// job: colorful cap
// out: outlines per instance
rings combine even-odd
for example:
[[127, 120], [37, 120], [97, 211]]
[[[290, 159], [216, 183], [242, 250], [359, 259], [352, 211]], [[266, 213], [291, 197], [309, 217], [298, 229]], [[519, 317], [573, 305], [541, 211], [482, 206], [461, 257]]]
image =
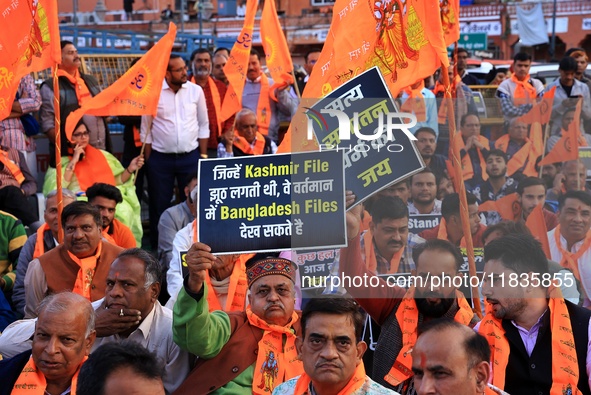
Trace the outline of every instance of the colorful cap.
[[246, 273], [249, 288], [255, 281], [264, 276], [269, 275], [282, 275], [288, 277], [291, 281], [295, 283], [295, 278], [297, 267], [292, 261], [282, 258], [270, 257], [255, 262], [251, 265], [247, 264]]

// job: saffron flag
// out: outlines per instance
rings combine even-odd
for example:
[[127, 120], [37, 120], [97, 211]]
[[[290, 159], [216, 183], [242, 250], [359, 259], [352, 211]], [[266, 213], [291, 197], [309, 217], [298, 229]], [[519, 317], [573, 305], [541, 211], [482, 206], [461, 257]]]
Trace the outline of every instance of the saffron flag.
[[131, 68], [109, 87], [87, 101], [77, 110], [69, 114], [66, 120], [66, 135], [69, 140], [76, 125], [83, 115], [87, 114], [99, 116], [116, 115], [152, 115], [156, 117], [159, 99], [172, 48], [176, 34], [176, 26], [171, 22], [168, 32]]
[[[365, 2], [356, 0], [337, 0], [333, 8], [333, 19], [322, 52], [311, 74], [303, 94], [303, 98], [322, 98], [344, 83], [371, 67], [378, 66], [388, 86], [393, 98], [410, 83], [431, 75], [442, 65], [449, 67], [449, 61], [441, 23], [439, 0], [370, 0]], [[297, 151], [307, 135], [305, 124], [293, 124], [280, 147], [280, 152]]]
[[579, 99], [575, 110], [573, 121], [570, 123], [567, 131], [562, 131], [562, 135], [551, 151], [541, 160], [539, 164], [540, 166], [558, 162], [577, 160], [579, 157], [578, 146], [579, 148], [580, 126], [580, 120], [582, 99]]
[[56, 0], [20, 0], [11, 2], [5, 1], [2, 10], [3, 22], [0, 27], [0, 119], [4, 119], [10, 115], [12, 106], [18, 86], [22, 77], [31, 72], [43, 70], [61, 62], [61, 54], [57, 4]]
[[459, 22], [460, 8], [460, 0], [441, 0], [440, 5], [441, 22], [446, 45], [449, 46], [458, 41], [460, 34], [460, 26]]
[[548, 259], [551, 259], [550, 249], [547, 234], [547, 229], [543, 213], [543, 205], [539, 203], [532, 211], [529, 215], [525, 223], [527, 227], [531, 232], [534, 237], [541, 243], [543, 251]]
[[521, 208], [517, 199], [518, 195], [516, 192], [511, 194], [503, 197], [495, 201], [490, 200], [483, 203], [479, 205], [479, 211], [497, 211], [504, 220], [515, 220], [517, 214], [520, 212]]
[[523, 122], [530, 124], [537, 122], [541, 124], [545, 124], [549, 122], [552, 111], [553, 104], [556, 87], [554, 85], [549, 91], [545, 92], [543, 96], [541, 101], [535, 104], [529, 112], [519, 118]]
[[288, 45], [286, 39], [279, 22], [275, 5], [275, 0], [265, 0], [260, 26], [261, 37], [264, 50], [266, 57], [266, 65], [276, 85], [291, 85], [294, 81], [291, 73], [293, 69], [293, 65]]
[[233, 46], [228, 60], [224, 68], [224, 72], [227, 77], [229, 82], [229, 86], [223, 102], [220, 118], [223, 122], [242, 109], [242, 95], [244, 88], [252, 44], [254, 23], [256, 11], [258, 6], [258, 0], [247, 0], [247, 8], [243, 27], [236, 41]]

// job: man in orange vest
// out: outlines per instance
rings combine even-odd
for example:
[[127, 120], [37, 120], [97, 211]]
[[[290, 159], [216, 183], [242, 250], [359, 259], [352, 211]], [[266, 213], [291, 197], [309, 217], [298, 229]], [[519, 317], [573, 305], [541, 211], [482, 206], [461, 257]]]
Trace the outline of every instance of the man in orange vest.
[[480, 183], [488, 178], [485, 172], [486, 166], [485, 159], [490, 149], [490, 143], [488, 139], [481, 135], [480, 120], [479, 116], [474, 113], [468, 113], [461, 117], [460, 124], [460, 129], [461, 139], [457, 139], [460, 145], [460, 154], [464, 181], [468, 181], [474, 185]]
[[[57, 246], [58, 232], [58, 209], [57, 190], [53, 190], [46, 196], [44, 216], [45, 224], [28, 238], [22, 249], [18, 259], [15, 284], [14, 284], [12, 300], [17, 312], [24, 317], [25, 299], [24, 280], [30, 262]], [[68, 189], [62, 189], [62, 194], [63, 208], [77, 199], [75, 194]]]
[[97, 209], [87, 202], [78, 201], [72, 203], [64, 208], [61, 219], [64, 232], [64, 242], [48, 252], [33, 260], [29, 265], [25, 279], [25, 318], [33, 318], [37, 316], [37, 308], [47, 294], [71, 290], [91, 301], [95, 301], [105, 296], [106, 278], [111, 264], [123, 249], [102, 239], [102, 221], [100, 213]]

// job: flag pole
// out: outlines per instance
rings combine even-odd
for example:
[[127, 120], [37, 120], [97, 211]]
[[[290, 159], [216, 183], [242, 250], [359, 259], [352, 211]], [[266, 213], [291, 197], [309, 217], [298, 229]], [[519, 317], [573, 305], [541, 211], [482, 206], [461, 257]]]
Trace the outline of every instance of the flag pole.
[[57, 218], [58, 224], [58, 243], [63, 243], [64, 233], [61, 221], [61, 216], [63, 209], [62, 177], [61, 154], [61, 135], [60, 100], [59, 87], [58, 66], [56, 62], [54, 66], [53, 75], [54, 109], [54, 119], [55, 141], [56, 173], [57, 204], [58, 212]]
[[[476, 272], [475, 257], [472, 236], [470, 228], [466, 190], [463, 178], [459, 152], [457, 152], [456, 145], [454, 140], [461, 137], [456, 135], [455, 122], [455, 117], [451, 95], [451, 86], [449, 77], [447, 72], [447, 68], [443, 67], [442, 73], [443, 83], [445, 88], [444, 99], [447, 103], [448, 119], [450, 139], [450, 146], [453, 147], [450, 151], [452, 152], [451, 158], [455, 172], [456, 186], [460, 201], [460, 213], [463, 231], [466, 244], [466, 251], [468, 259], [469, 272], [470, 278], [476, 278], [477, 274]], [[473, 307], [476, 315], [482, 319], [482, 309], [480, 303], [480, 298], [479, 291], [477, 286], [471, 286]]]
[[299, 88], [295, 74], [295, 71], [293, 70], [290, 72], [294, 79], [294, 87], [298, 98], [301, 98], [301, 93], [299, 89]]
[[[549, 133], [550, 123], [551, 122], [547, 122], [545, 127], [543, 139], [543, 150], [541, 159], [542, 161], [545, 157], [546, 153], [546, 146]], [[539, 171], [539, 178], [541, 178], [544, 165], [541, 165]]]

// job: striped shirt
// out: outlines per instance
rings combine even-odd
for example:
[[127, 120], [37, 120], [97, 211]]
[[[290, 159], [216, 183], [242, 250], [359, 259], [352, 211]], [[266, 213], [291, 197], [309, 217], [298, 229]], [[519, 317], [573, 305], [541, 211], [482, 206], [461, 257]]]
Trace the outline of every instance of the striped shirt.
[[[36, 149], [34, 138], [26, 136], [23, 126], [19, 118], [10, 118], [0, 121], [0, 145], [8, 147], [14, 148], [20, 151], [34, 152]], [[18, 101], [22, 107], [23, 114], [31, 113], [39, 110], [41, 105], [41, 97], [36, 87], [32, 76], [28, 74], [21, 79], [18, 88], [18, 93], [20, 97]]]

